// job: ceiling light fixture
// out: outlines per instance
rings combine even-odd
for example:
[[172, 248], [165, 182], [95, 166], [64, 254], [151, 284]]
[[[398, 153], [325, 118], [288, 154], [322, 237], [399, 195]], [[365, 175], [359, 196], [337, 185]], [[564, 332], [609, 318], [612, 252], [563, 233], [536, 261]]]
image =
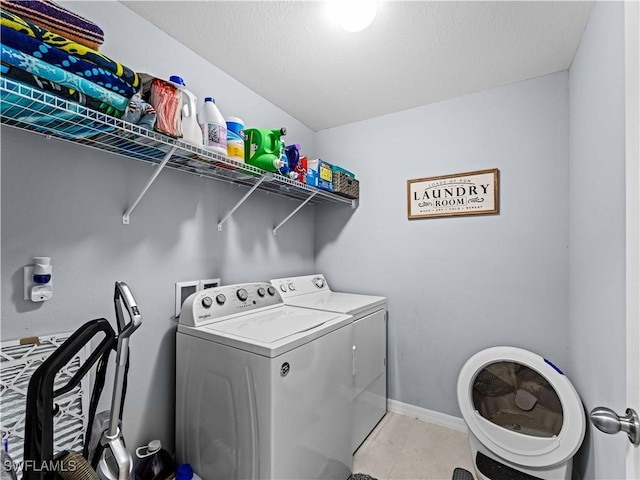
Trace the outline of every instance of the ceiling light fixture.
[[348, 32], [358, 32], [363, 30], [369, 26], [373, 21], [377, 12], [377, 2], [374, 0], [329, 0], [326, 4], [328, 13], [330, 18]]

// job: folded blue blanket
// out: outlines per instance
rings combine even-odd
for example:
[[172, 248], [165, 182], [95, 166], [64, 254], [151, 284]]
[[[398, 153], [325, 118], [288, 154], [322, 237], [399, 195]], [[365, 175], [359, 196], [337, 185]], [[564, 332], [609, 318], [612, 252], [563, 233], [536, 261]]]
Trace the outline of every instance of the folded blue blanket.
[[136, 93], [136, 89], [112, 72], [78, 58], [62, 50], [46, 44], [40, 40], [0, 24], [1, 40], [3, 44], [69, 72], [83, 77], [99, 85], [126, 97], [130, 98]]
[[6, 45], [0, 45], [0, 57], [2, 62], [61, 85], [77, 90], [91, 97], [113, 106], [120, 111], [124, 111], [128, 104], [128, 99], [120, 94], [116, 93], [77, 75], [68, 72], [58, 67], [49, 64], [39, 59], [14, 49]]

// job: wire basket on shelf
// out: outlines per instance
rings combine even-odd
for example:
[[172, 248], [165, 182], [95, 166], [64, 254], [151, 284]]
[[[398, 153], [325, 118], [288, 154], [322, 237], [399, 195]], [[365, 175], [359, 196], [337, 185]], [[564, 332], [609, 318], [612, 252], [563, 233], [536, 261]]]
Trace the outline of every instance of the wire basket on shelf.
[[352, 175], [340, 170], [334, 169], [333, 174], [333, 193], [343, 196], [347, 198], [355, 199], [359, 199], [359, 181]]

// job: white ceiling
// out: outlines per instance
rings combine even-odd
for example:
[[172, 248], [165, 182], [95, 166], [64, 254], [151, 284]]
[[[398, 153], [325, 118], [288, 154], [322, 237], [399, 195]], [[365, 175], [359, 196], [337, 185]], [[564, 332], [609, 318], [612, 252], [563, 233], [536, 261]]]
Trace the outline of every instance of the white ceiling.
[[124, 1], [125, 5], [257, 93], [316, 131], [414, 107], [566, 69], [570, 66], [588, 19], [593, 2], [571, 1], [470, 1], [379, 1], [378, 14], [370, 27], [359, 33], [344, 32], [328, 20], [322, 1]]

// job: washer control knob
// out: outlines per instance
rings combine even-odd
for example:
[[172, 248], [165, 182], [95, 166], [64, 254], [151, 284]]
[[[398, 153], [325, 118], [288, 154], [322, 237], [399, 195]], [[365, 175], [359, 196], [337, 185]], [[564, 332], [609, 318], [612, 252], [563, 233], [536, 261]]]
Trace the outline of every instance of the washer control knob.
[[208, 296], [206, 296], [202, 298], [201, 303], [203, 307], [208, 309], [209, 308], [212, 306], [213, 302], [212, 298]]
[[224, 304], [226, 300], [226, 296], [223, 294], [218, 294], [216, 297], [216, 301], [218, 305], [222, 305]]
[[260, 297], [264, 297], [266, 293], [266, 291], [263, 287], [259, 287], [257, 291], [257, 292]]
[[314, 280], [314, 283], [317, 288], [322, 288], [325, 286], [325, 282], [324, 278], [320, 277], [316, 277]]
[[280, 288], [282, 292], [286, 292], [287, 290], [287, 288], [285, 284], [284, 283], [280, 285]]
[[267, 290], [269, 295], [272, 296], [274, 296], [276, 292], [275, 288], [273, 286], [269, 286]]
[[246, 289], [242, 288], [240, 289], [238, 289], [236, 293], [238, 299], [242, 301], [246, 301], [248, 297], [248, 293]]
[[295, 291], [295, 285], [293, 283], [289, 283], [288, 285], [288, 289], [291, 291]]

